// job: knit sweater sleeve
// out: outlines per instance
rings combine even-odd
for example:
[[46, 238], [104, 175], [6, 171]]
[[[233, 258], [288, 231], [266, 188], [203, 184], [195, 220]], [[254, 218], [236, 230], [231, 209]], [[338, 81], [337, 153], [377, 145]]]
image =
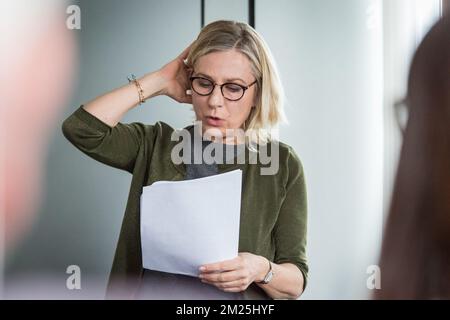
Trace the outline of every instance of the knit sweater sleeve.
[[306, 287], [308, 273], [308, 269], [306, 253], [307, 235], [307, 200], [306, 187], [302, 165], [298, 157], [292, 148], [289, 148], [289, 155], [287, 160], [288, 176], [285, 188], [286, 191], [274, 230], [274, 236], [276, 249], [274, 263], [291, 263], [297, 266], [303, 274], [304, 280], [304, 287]]
[[90, 157], [107, 165], [132, 173], [134, 168], [139, 149], [144, 139], [155, 139], [154, 126], [145, 125], [141, 123], [133, 123], [127, 124], [119, 123], [113, 127], [111, 127], [85, 110], [82, 104], [75, 112], [65, 119], [62, 125], [62, 131], [65, 137], [78, 149]]

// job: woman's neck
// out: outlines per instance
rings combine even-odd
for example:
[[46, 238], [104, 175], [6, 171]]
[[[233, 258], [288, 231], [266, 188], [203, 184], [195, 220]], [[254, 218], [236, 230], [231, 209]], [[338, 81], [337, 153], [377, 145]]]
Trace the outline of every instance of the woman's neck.
[[240, 129], [227, 129], [227, 133], [232, 133], [231, 135], [229, 134], [224, 136], [222, 133], [218, 134], [215, 135], [214, 132], [209, 132], [205, 129], [202, 130], [202, 139], [205, 140], [211, 141], [214, 143], [218, 143], [230, 145], [235, 145], [244, 144], [245, 142], [245, 135], [244, 131], [241, 127]]

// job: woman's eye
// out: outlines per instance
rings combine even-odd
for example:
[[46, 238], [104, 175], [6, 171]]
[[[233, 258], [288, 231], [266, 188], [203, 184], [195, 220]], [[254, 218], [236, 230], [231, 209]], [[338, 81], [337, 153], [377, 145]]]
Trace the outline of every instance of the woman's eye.
[[211, 83], [210, 82], [200, 81], [199, 84], [203, 87], [210, 87], [211, 85]]
[[237, 92], [241, 90], [242, 90], [242, 88], [236, 85], [228, 85], [227, 84], [226, 89], [233, 92]]

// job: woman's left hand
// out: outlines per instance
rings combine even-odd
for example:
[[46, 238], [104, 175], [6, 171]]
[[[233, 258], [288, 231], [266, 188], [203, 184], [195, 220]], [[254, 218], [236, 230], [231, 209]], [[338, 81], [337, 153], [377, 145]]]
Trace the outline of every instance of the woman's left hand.
[[233, 259], [201, 266], [199, 277], [202, 282], [213, 285], [226, 292], [240, 292], [246, 290], [249, 285], [256, 280], [260, 282], [266, 273], [268, 272], [269, 266], [266, 258], [254, 254], [243, 252], [238, 254], [238, 257]]

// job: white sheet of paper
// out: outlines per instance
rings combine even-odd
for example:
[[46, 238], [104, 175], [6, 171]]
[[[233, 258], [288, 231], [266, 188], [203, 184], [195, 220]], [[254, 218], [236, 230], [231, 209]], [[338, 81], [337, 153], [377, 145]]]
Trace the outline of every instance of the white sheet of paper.
[[218, 262], [235, 258], [238, 254], [241, 198], [242, 170], [238, 169], [229, 172], [202, 178], [180, 181], [159, 181], [143, 188], [140, 206], [142, 259], [144, 268], [164, 272], [194, 276], [199, 274], [198, 268], [203, 264]]

